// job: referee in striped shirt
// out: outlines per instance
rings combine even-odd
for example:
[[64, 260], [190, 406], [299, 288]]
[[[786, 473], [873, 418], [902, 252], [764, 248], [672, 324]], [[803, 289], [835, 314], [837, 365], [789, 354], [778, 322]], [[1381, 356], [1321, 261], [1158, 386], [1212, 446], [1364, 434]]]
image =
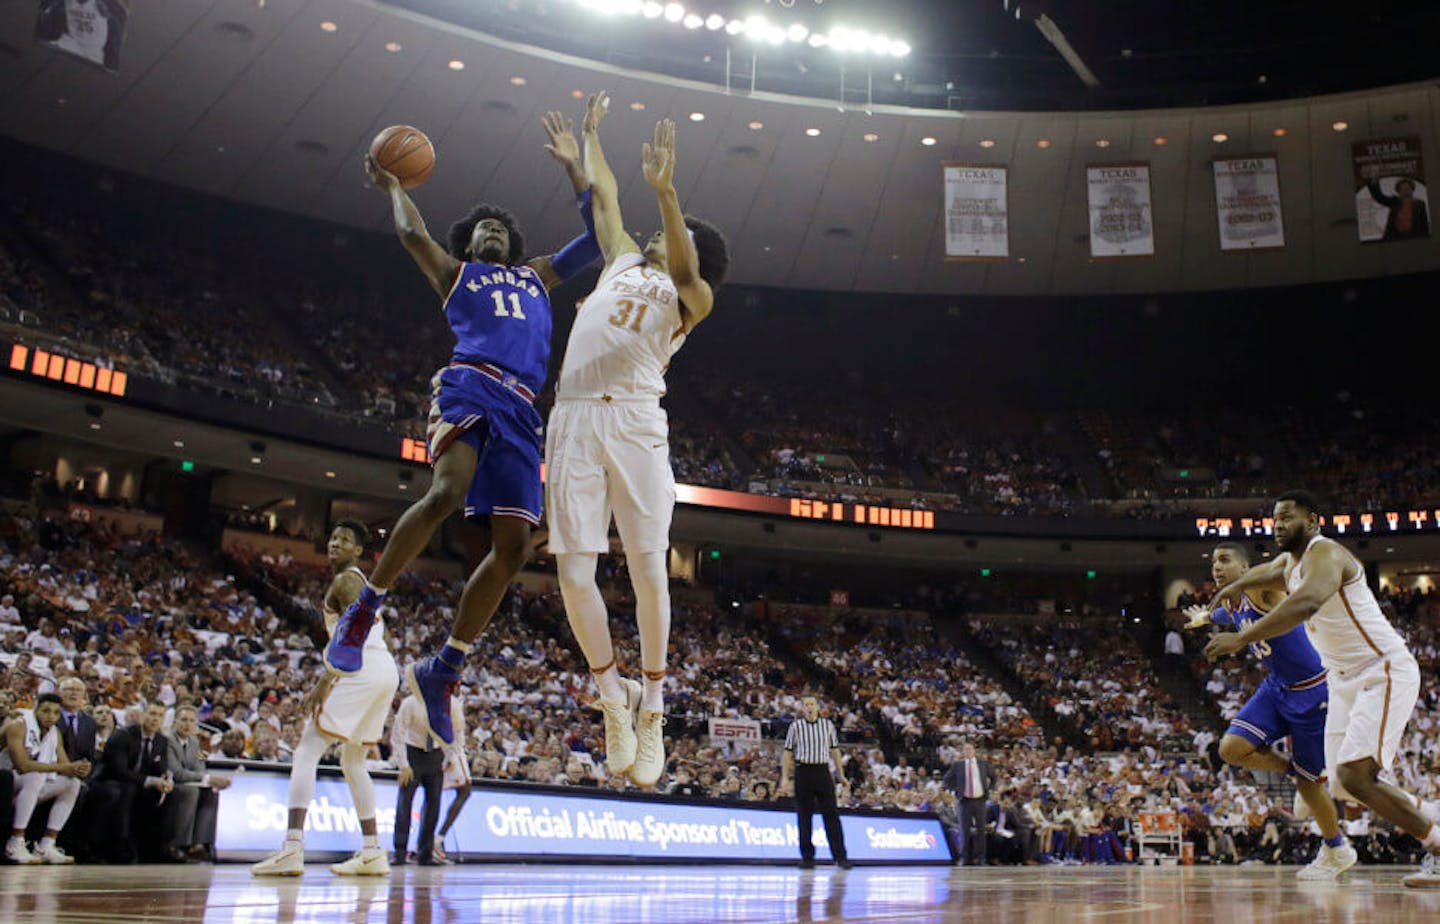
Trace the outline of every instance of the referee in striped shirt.
[[787, 733], [782, 759], [781, 795], [789, 792], [793, 780], [797, 809], [802, 868], [812, 868], [815, 862], [815, 848], [812, 841], [813, 815], [818, 808], [822, 816], [829, 845], [838, 867], [848, 869], [852, 865], [848, 859], [836, 799], [836, 785], [830, 771], [832, 762], [841, 786], [845, 786], [837, 732], [833, 722], [819, 716], [819, 703], [815, 696], [807, 695], [802, 699], [803, 717], [792, 723]]

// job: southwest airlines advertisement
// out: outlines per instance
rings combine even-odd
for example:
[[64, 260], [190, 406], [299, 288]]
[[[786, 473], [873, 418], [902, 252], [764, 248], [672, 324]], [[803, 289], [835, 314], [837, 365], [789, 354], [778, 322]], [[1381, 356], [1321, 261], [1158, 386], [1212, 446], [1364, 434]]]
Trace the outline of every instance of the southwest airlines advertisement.
[[[798, 856], [799, 831], [792, 810], [621, 799], [520, 788], [476, 787], [445, 843], [448, 852], [499, 858], [533, 859], [582, 857], [731, 862], [794, 861]], [[284, 775], [261, 772], [239, 774], [220, 798], [216, 848], [223, 859], [273, 852], [282, 843], [286, 826], [288, 781]], [[942, 827], [935, 818], [897, 813], [893, 815], [841, 815], [849, 857], [858, 862], [949, 863], [951, 858]], [[306, 822], [306, 852], [348, 854], [359, 847], [359, 824], [343, 778], [320, 777]], [[382, 843], [387, 843], [394, 830], [395, 781], [376, 779], [377, 827]], [[816, 815], [813, 836], [819, 860], [831, 858], [820, 817]], [[417, 795], [411, 829], [418, 832], [422, 796]], [[441, 810], [443, 815], [454, 793], [445, 792]]]

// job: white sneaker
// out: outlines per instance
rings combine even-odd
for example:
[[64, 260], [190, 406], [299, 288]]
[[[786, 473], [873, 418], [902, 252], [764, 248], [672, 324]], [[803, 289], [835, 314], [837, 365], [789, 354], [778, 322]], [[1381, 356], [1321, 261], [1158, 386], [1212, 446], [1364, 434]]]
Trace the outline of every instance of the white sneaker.
[[391, 870], [386, 853], [379, 849], [362, 849], [347, 860], [331, 865], [330, 869], [335, 874], [345, 876], [388, 876]]
[[634, 711], [640, 685], [632, 680], [621, 680], [625, 688], [625, 698], [613, 700], [604, 698], [596, 700], [595, 705], [603, 712], [605, 723], [605, 747], [607, 772], [613, 776], [625, 775], [635, 763], [637, 745], [635, 729], [635, 716]]
[[288, 841], [282, 848], [251, 867], [252, 876], [301, 876], [304, 870], [304, 850], [302, 844]]
[[664, 715], [662, 710], [643, 709], [639, 711], [636, 730], [637, 748], [634, 763], [630, 773], [631, 780], [639, 787], [652, 787], [657, 783], [664, 769], [665, 755], [663, 735]]
[[1433, 853], [1427, 853], [1418, 872], [1405, 876], [1402, 880], [1403, 885], [1410, 888], [1423, 889], [1440, 889], [1440, 855]]
[[1297, 878], [1301, 880], [1312, 881], [1335, 880], [1358, 861], [1358, 854], [1348, 841], [1336, 849], [1322, 843], [1318, 854], [1312, 862], [1298, 871]]
[[37, 858], [36, 862], [40, 862], [51, 865], [68, 865], [74, 863], [74, 859], [53, 843], [48, 845], [41, 845], [32, 854]]
[[44, 862], [40, 857], [30, 852], [27, 846], [23, 840], [9, 840], [5, 849], [5, 858], [12, 863], [24, 865], [36, 864]]
[[1307, 820], [1314, 817], [1313, 811], [1297, 788], [1293, 800], [1292, 809], [1294, 817], [1298, 820]]

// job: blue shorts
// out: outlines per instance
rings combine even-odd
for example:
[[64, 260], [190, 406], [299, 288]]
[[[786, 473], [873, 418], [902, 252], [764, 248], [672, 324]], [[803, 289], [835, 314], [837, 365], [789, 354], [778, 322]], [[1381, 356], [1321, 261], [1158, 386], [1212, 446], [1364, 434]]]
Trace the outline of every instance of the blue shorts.
[[1268, 676], [1232, 721], [1226, 733], [1237, 735], [1259, 746], [1266, 746], [1289, 735], [1293, 766], [1298, 774], [1307, 780], [1316, 781], [1325, 775], [1325, 731], [1329, 687], [1323, 682], [1309, 689], [1297, 691], [1286, 690], [1279, 682]]
[[544, 425], [538, 413], [529, 402], [494, 379], [477, 370], [462, 365], [442, 368], [432, 379], [432, 403], [426, 436], [432, 459], [438, 459], [457, 439], [473, 446], [478, 456], [474, 477], [465, 499], [466, 517], [493, 515], [518, 517], [538, 526], [542, 512], [541, 451]]

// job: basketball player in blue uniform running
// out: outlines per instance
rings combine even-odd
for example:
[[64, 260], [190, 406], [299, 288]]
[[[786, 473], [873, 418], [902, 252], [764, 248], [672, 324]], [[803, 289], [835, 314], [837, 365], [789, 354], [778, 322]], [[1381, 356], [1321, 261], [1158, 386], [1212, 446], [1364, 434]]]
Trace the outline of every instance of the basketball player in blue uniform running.
[[341, 616], [324, 655], [329, 669], [346, 675], [361, 669], [363, 645], [386, 592], [450, 514], [464, 505], [465, 515], [490, 517], [492, 548], [464, 587], [449, 640], [439, 654], [406, 669], [406, 682], [424, 703], [430, 733], [448, 745], [453, 741], [449, 702], [472, 642], [487, 625], [512, 580], [529, 556], [531, 529], [540, 521], [542, 502], [541, 467], [542, 420], [532, 405], [546, 378], [553, 325], [548, 290], [574, 276], [601, 256], [594, 232], [589, 189], [571, 121], [552, 111], [543, 120], [550, 142], [546, 148], [570, 177], [587, 231], [555, 254], [523, 262], [523, 240], [513, 215], [492, 205], [480, 204], [450, 229], [448, 251], [431, 238], [419, 212], [396, 178], [367, 157], [366, 168], [375, 186], [390, 196], [398, 237], [438, 295], [457, 342], [451, 363], [435, 375], [427, 439], [435, 470], [429, 491], [400, 517], [365, 588]]
[[[1269, 671], [1257, 690], [1233, 719], [1220, 744], [1220, 758], [1235, 766], [1293, 774], [1301, 798], [1313, 813], [1324, 840], [1317, 857], [1297, 874], [1302, 880], [1333, 880], [1356, 863], [1357, 853], [1340, 833], [1337, 807], [1322, 779], [1325, 773], [1325, 733], [1328, 692], [1325, 669], [1302, 624], [1285, 634], [1249, 646]], [[1198, 606], [1185, 610], [1190, 619], [1185, 628], [1196, 628], [1211, 624], [1234, 627], [1238, 632], [1258, 621], [1284, 597], [1283, 583], [1261, 585], [1243, 594], [1235, 612]], [[1251, 568], [1247, 553], [1239, 543], [1226, 542], [1216, 545], [1211, 556], [1212, 577], [1220, 589], [1236, 581]], [[1287, 759], [1269, 748], [1272, 743], [1289, 735], [1293, 758]]]

